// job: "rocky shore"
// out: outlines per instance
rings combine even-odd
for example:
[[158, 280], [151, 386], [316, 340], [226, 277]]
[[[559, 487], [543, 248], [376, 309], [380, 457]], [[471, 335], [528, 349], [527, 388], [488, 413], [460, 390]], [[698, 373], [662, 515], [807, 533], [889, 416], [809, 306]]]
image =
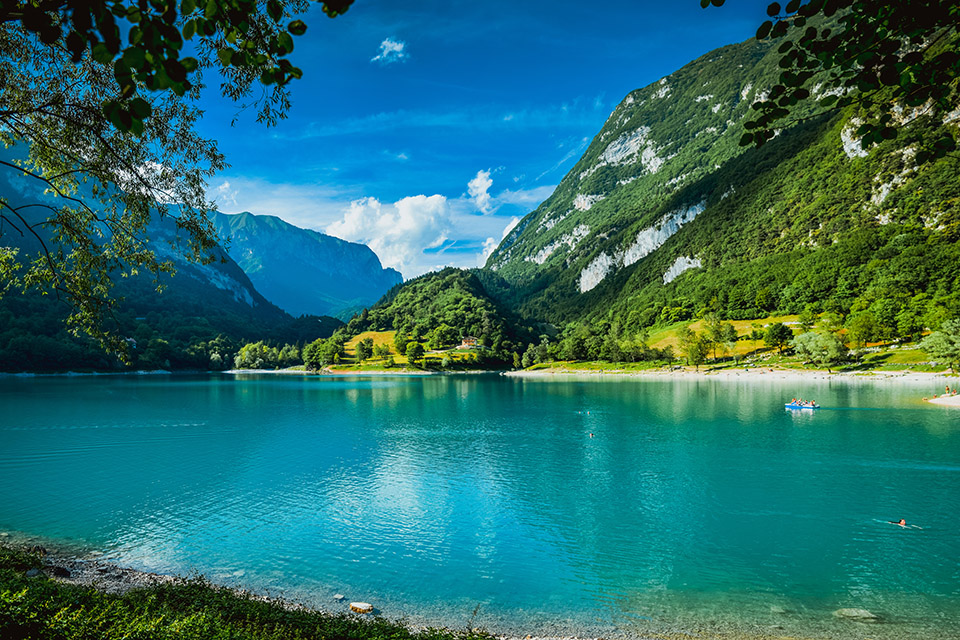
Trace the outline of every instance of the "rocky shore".
[[[771, 620], [755, 621], [741, 628], [715, 620], [713, 625], [702, 627], [702, 621], [685, 629], [690, 620], [677, 620], [675, 624], [663, 625], [674, 629], [639, 628], [633, 632], [623, 630], [604, 633], [606, 640], [690, 640], [694, 638], [718, 640], [818, 640], [873, 638], [895, 640], [910, 640], [918, 637], [885, 624], [884, 617], [862, 608], [840, 608], [829, 617], [851, 626], [837, 636], [837, 628], [825, 619], [807, 621], [808, 631], [798, 634], [796, 629], [789, 631], [772, 619], [779, 616], [787, 621], [797, 612], [771, 605]], [[25, 542], [23, 537], [11, 538], [7, 533], [0, 533], [0, 546], [10, 546], [40, 552], [42, 560], [41, 568], [26, 571], [27, 578], [45, 576], [58, 582], [92, 588], [111, 594], [123, 594], [135, 589], [148, 588], [164, 584], [175, 584], [184, 578], [141, 571], [121, 566], [107, 559]], [[602, 640], [594, 635], [538, 634], [498, 633], [475, 629], [480, 634], [495, 640]], [[303, 610], [335, 615], [338, 611], [313, 607], [275, 597], [264, 596], [242, 589], [231, 589], [238, 595], [260, 601], [272, 603], [291, 610]], [[399, 623], [413, 631], [423, 631], [433, 627], [405, 622]], [[451, 638], [461, 637], [465, 629], [448, 631]]]

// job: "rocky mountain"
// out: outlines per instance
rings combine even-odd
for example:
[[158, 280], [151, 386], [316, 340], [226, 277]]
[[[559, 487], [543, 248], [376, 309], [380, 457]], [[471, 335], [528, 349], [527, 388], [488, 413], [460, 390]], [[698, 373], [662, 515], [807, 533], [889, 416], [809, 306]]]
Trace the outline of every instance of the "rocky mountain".
[[[230, 353], [246, 341], [268, 340], [279, 343], [303, 343], [327, 336], [343, 324], [334, 318], [312, 316], [295, 319], [261, 295], [244, 271], [219, 245], [213, 248], [208, 265], [188, 261], [181, 252], [183, 241], [171, 216], [154, 219], [148, 229], [149, 245], [161, 261], [168, 260], [175, 264], [175, 274], [160, 274], [156, 281], [151, 274], [112, 278], [111, 296], [120, 301], [104, 318], [106, 330], [130, 338], [132, 366], [143, 368], [204, 368], [212, 365], [207, 355], [213, 350], [225, 356], [218, 368], [229, 365]], [[121, 370], [120, 362], [88, 337], [71, 335], [63, 321], [72, 308], [60, 296], [9, 291], [0, 298], [0, 371]], [[26, 224], [0, 224], [0, 246], [19, 250], [19, 260], [32, 260], [43, 250], [38, 238], [26, 231], [28, 223], [43, 236], [44, 228], [40, 223], [49, 211], [44, 205], [20, 209]], [[51, 197], [20, 178], [14, 170], [0, 171], [0, 192], [12, 206], [33, 203], [48, 204]], [[53, 257], [59, 255], [53, 237], [48, 233], [44, 240]], [[4, 157], [13, 157], [9, 148]]]
[[213, 221], [221, 237], [226, 241], [229, 254], [244, 270], [258, 290], [274, 303], [292, 315], [308, 314], [337, 316], [348, 319], [352, 314], [373, 303], [392, 287], [402, 281], [401, 273], [393, 269], [383, 268], [376, 254], [366, 246], [297, 227], [273, 216], [257, 215], [245, 212], [238, 214], [213, 213]]
[[[855, 107], [818, 114], [815, 103], [795, 108], [796, 122], [759, 150], [738, 146], [751, 103], [764, 100], [778, 73], [779, 54], [773, 46], [752, 39], [711, 52], [655, 83], [627, 95], [553, 194], [518, 224], [486, 262], [487, 288], [529, 317], [560, 323], [571, 320], [616, 321], [634, 329], [714, 310], [731, 317], [759, 317], [775, 310], [795, 312], [809, 305], [896, 315], [915, 296], [925, 296], [923, 308], [959, 307], [960, 166], [952, 157], [919, 166], [915, 161], [919, 133], [960, 125], [960, 110], [944, 113], [894, 106], [893, 117], [901, 135], [865, 151], [856, 136], [860, 116]], [[816, 85], [813, 97], [824, 97], [823, 85]]]

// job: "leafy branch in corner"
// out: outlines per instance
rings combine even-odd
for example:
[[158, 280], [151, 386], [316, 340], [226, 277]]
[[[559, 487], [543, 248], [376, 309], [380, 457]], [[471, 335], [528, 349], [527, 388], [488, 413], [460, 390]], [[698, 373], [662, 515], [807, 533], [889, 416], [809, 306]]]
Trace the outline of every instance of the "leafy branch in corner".
[[[861, 113], [856, 134], [865, 148], [898, 136], [898, 128], [921, 115], [941, 115], [955, 110], [960, 61], [957, 50], [960, 7], [954, 0], [902, 0], [894, 2], [879, 0], [790, 0], [784, 5], [774, 1], [766, 8], [770, 19], [761, 24], [756, 33], [757, 40], [782, 40], [779, 46], [781, 75], [764, 100], [752, 104], [756, 116], [747, 122], [739, 145], [759, 147], [776, 135], [776, 129], [790, 122], [791, 109], [813, 98], [822, 109], [835, 110], [858, 104]], [[949, 131], [941, 131], [934, 140], [925, 140], [915, 159], [921, 163], [946, 156], [957, 148], [955, 135]], [[701, 0], [701, 7], [724, 5], [724, 0]]]

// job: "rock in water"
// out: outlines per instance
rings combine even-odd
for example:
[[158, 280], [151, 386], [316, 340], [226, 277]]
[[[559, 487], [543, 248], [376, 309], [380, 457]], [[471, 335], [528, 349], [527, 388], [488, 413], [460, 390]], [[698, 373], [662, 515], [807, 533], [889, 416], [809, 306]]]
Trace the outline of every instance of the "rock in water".
[[363, 602], [351, 602], [349, 606], [352, 611], [358, 613], [372, 613], [373, 607], [371, 604]]
[[842, 608], [834, 611], [834, 616], [842, 618], [864, 622], [877, 622], [880, 618], [867, 610], [860, 608]]
[[342, 594], [335, 594], [333, 597], [334, 600], [339, 602], [345, 599], [345, 596]]

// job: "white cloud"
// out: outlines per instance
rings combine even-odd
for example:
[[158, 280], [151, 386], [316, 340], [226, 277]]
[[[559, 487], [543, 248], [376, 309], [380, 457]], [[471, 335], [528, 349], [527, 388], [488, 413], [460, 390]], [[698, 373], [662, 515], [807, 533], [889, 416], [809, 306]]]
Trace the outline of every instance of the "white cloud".
[[239, 194], [238, 190], [232, 187], [230, 182], [226, 180], [207, 195], [212, 195], [214, 200], [218, 206], [236, 207], [238, 203], [237, 198]]
[[[589, 140], [587, 137], [583, 137], [576, 146], [572, 148], [554, 165], [550, 168], [546, 170], [536, 177], [534, 181], [538, 181], [552, 172], [557, 170], [568, 161], [576, 156], [579, 156], [583, 150], [587, 147]], [[564, 144], [561, 144], [559, 148], [563, 148]]]
[[487, 171], [480, 171], [475, 180], [489, 213], [480, 213], [475, 193], [449, 198], [442, 195], [404, 197], [394, 202], [383, 202], [356, 189], [344, 189], [315, 184], [291, 184], [235, 175], [223, 176], [208, 189], [207, 198], [219, 200], [220, 210], [229, 213], [247, 211], [260, 215], [273, 215], [299, 227], [315, 230], [367, 245], [378, 255], [383, 265], [398, 268], [408, 279], [442, 266], [473, 267], [481, 257], [489, 254], [520, 217], [548, 197], [556, 187], [548, 186], [492, 192], [492, 175], [504, 169], [492, 168]]
[[516, 226], [522, 218], [513, 216], [504, 229], [499, 240], [493, 237], [489, 237], [484, 241], [482, 251], [478, 259], [478, 266], [482, 267], [493, 252], [502, 241]]
[[341, 217], [344, 205], [362, 194], [316, 184], [297, 184], [272, 182], [259, 178], [249, 178], [235, 175], [224, 181], [228, 186], [222, 184], [207, 191], [207, 198], [218, 201], [220, 210], [225, 213], [236, 213], [246, 211], [260, 215], [273, 215], [302, 228], [320, 229]]
[[376, 56], [371, 58], [371, 62], [378, 62], [384, 65], [402, 61], [409, 57], [409, 54], [405, 51], [406, 45], [405, 41], [395, 40], [388, 37], [383, 40], [380, 45], [380, 53]]
[[511, 190], [506, 189], [496, 196], [495, 199], [497, 206], [508, 204], [526, 206], [534, 206], [538, 205], [549, 197], [555, 189], [557, 185], [545, 185], [528, 189]]
[[379, 257], [383, 265], [398, 269], [408, 278], [421, 274], [424, 250], [438, 247], [446, 241], [453, 228], [450, 209], [446, 198], [441, 195], [418, 195], [404, 198], [392, 204], [385, 205], [375, 198], [370, 197], [352, 201], [342, 218], [326, 227], [325, 232], [343, 239], [367, 244]]
[[492, 212], [491, 203], [491, 197], [488, 191], [493, 182], [490, 176], [490, 170], [479, 170], [476, 175], [468, 184], [468, 192], [475, 202], [478, 209], [485, 214]]

